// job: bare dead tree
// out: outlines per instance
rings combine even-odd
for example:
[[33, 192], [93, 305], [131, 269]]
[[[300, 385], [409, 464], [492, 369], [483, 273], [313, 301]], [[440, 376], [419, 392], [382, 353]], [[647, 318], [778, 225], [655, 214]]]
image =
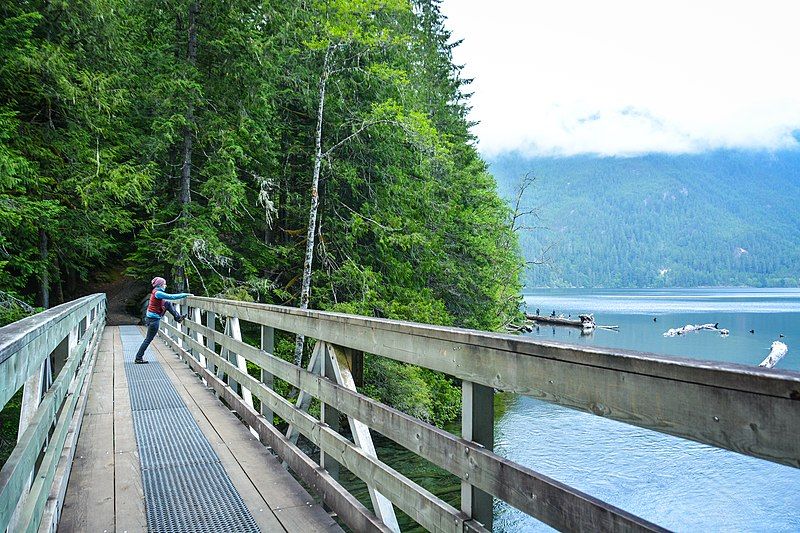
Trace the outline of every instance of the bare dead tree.
[[[538, 230], [548, 230], [549, 228], [545, 225], [534, 223], [542, 221], [541, 212], [541, 206], [531, 206], [526, 201], [526, 197], [535, 184], [537, 178], [533, 171], [527, 171], [519, 181], [515, 188], [513, 198], [511, 202], [512, 207], [512, 211], [509, 224], [511, 231], [519, 235], [523, 233]], [[552, 252], [557, 243], [554, 240], [545, 246], [539, 255], [537, 259], [524, 261], [526, 267], [545, 265], [549, 264], [548, 254]]]

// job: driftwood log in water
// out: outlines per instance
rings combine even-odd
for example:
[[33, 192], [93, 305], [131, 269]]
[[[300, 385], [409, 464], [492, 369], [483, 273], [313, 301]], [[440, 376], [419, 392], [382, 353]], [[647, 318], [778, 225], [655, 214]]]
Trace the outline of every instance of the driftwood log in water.
[[573, 319], [560, 316], [544, 316], [532, 314], [526, 314], [526, 318], [531, 321], [548, 324], [574, 327], [585, 328], [595, 328], [594, 318], [592, 314], [585, 314], [579, 315], [579, 319]]
[[788, 346], [782, 342], [778, 341], [774, 341], [772, 344], [770, 353], [759, 365], [760, 367], [773, 368], [777, 362], [781, 360], [788, 352]]
[[716, 331], [723, 335], [729, 335], [729, 330], [723, 328], [719, 328], [719, 323], [714, 324], [691, 325], [689, 324], [680, 328], [673, 328], [664, 333], [663, 336], [668, 337], [673, 337], [686, 334], [687, 333], [704, 330]]

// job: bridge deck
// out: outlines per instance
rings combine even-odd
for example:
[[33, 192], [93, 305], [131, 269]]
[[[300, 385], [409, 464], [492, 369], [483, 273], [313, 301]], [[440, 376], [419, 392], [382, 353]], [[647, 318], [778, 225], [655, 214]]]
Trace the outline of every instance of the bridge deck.
[[[145, 493], [128, 381], [125, 369], [122, 335], [119, 327], [106, 327], [91, 379], [88, 398], [59, 526], [59, 531], [147, 531], [147, 498], [153, 495]], [[261, 531], [342, 531], [336, 523], [282, 467], [280, 461], [258, 442], [249, 431], [196, 377], [158, 337], [149, 348], [148, 358], [159, 364], [218, 458], [219, 462]], [[196, 525], [185, 524], [185, 530], [196, 530]]]

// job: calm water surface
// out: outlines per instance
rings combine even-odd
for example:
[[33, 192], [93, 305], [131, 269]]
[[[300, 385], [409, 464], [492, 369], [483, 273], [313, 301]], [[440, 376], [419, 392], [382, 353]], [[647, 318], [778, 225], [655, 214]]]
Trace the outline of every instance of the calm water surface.
[[[519, 396], [498, 396], [495, 431], [495, 451], [499, 454], [667, 528], [679, 531], [771, 531], [800, 532], [800, 470], [740, 455]], [[599, 324], [619, 325], [619, 332], [599, 330], [585, 337], [576, 329], [542, 327], [527, 336], [577, 344], [621, 348], [701, 359], [756, 365], [769, 353], [770, 344], [782, 334], [790, 352], [775, 368], [800, 371], [800, 290], [742, 290], [698, 289], [694, 290], [542, 290], [525, 296], [529, 311], [539, 308], [545, 315], [554, 310], [565, 315], [592, 312]], [[398, 470], [457, 507], [460, 497], [458, 480], [389, 441], [378, 438], [378, 455]], [[495, 506], [495, 532], [546, 531], [551, 528], [499, 501]], [[707, 330], [669, 339], [661, 335], [670, 328], [711, 322], [731, 331], [727, 338]], [[368, 500], [364, 485], [351, 479], [348, 484]], [[413, 522], [401, 516], [402, 530], [413, 529]]]
[[[660, 525], [680, 531], [800, 531], [800, 470], [794, 469], [563, 408], [524, 397], [515, 397], [513, 404], [496, 423], [496, 452]], [[606, 347], [616, 347], [676, 356], [756, 365], [768, 355], [772, 341], [780, 339], [789, 346], [789, 353], [775, 368], [800, 371], [800, 290], [740, 290], [698, 289], [658, 291], [643, 290], [629, 291], [541, 291], [525, 296], [528, 309], [571, 314], [594, 312], [598, 324], [620, 325], [619, 332], [598, 330], [593, 335], [581, 336], [580, 331], [566, 328], [541, 328], [528, 335], [534, 338]], [[495, 506], [496, 526], [501, 531], [537, 531], [549, 529], [503, 503]], [[708, 330], [671, 338], [662, 336], [666, 330], [689, 324], [717, 323], [731, 332], [726, 338]]]

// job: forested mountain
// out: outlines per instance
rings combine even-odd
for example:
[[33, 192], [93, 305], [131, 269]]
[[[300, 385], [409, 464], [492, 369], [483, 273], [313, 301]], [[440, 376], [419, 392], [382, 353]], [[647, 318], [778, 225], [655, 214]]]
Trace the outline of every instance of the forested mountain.
[[[517, 316], [522, 263], [506, 207], [473, 144], [466, 117], [466, 98], [437, 0], [234, 0], [222, 2], [131, 0], [87, 0], [68, 2], [0, 0], [0, 290], [47, 308], [93, 282], [97, 270], [117, 264], [142, 281], [163, 274], [174, 290], [293, 305], [308, 303], [312, 308], [496, 330]], [[390, 375], [393, 399], [415, 407], [421, 416], [439, 420], [459, 412], [440, 376], [381, 360], [369, 366], [374, 394], [382, 394]], [[289, 341], [278, 348], [288, 357]]]
[[547, 264], [530, 268], [527, 283], [529, 287], [552, 286], [601, 287], [798, 286], [800, 278], [800, 151], [764, 152], [717, 151], [704, 154], [682, 155], [650, 155], [626, 158], [582, 156], [558, 158], [527, 158], [511, 153], [490, 161], [504, 195], [511, 198], [522, 177], [529, 173], [537, 178], [526, 192], [522, 206], [539, 208], [539, 219], [526, 222], [539, 228], [522, 233], [523, 250], [530, 262], [544, 258]]

